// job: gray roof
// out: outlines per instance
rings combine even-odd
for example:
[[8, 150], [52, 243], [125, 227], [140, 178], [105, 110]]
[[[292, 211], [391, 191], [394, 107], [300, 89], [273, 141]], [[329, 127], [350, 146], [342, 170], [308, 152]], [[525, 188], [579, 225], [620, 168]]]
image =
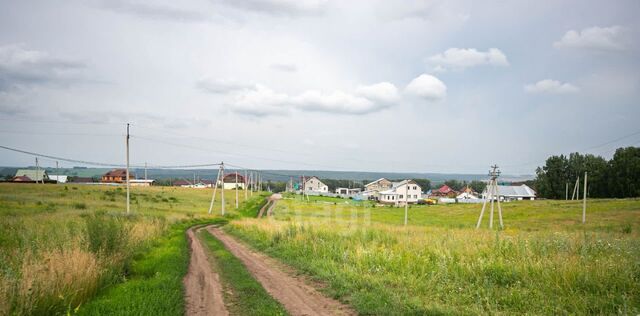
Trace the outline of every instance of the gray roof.
[[43, 169], [38, 170], [36, 169], [18, 169], [16, 173], [15, 177], [21, 176], [25, 176], [30, 178], [31, 180], [36, 181], [42, 181], [44, 176], [45, 181], [49, 177], [46, 175], [46, 171]]
[[[521, 184], [523, 185], [517, 186], [498, 185], [498, 196], [517, 197], [536, 197], [536, 192], [525, 184]], [[483, 195], [487, 193], [486, 188], [483, 192]]]

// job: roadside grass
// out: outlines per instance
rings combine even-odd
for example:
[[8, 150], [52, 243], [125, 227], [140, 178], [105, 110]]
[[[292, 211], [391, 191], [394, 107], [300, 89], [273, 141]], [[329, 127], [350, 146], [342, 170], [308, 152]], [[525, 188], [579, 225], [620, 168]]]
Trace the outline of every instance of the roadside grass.
[[[143, 251], [149, 250], [155, 241], [169, 233], [174, 224], [187, 220], [198, 221], [214, 220], [220, 216], [220, 192], [211, 216], [207, 214], [212, 191], [169, 187], [134, 187], [131, 191], [131, 214], [125, 214], [125, 191], [122, 187], [107, 186], [0, 183], [0, 315], [16, 315], [61, 314], [83, 305], [96, 295], [128, 279], [133, 260]], [[235, 191], [224, 190], [228, 218], [241, 216], [234, 208]]]
[[187, 272], [189, 263], [189, 252], [187, 238], [185, 232], [189, 227], [200, 224], [223, 224], [228, 220], [221, 218], [211, 220], [191, 220], [177, 223], [173, 225], [165, 236], [153, 242], [148, 251], [140, 251], [132, 262], [125, 281], [110, 288], [93, 300], [75, 310], [81, 315], [184, 315], [184, 293], [182, 280]]
[[228, 251], [220, 241], [205, 230], [201, 230], [197, 235], [199, 239], [203, 242], [211, 259], [209, 260], [215, 271], [219, 274], [223, 288], [225, 302], [229, 311], [233, 315], [288, 315], [283, 306], [269, 295], [259, 282], [254, 278], [238, 258]]
[[409, 227], [402, 227], [403, 208], [341, 206], [285, 200], [278, 204], [275, 217], [267, 219], [242, 219], [226, 225], [225, 230], [256, 248], [327, 284], [326, 293], [350, 304], [362, 315], [435, 314], [640, 314], [640, 199], [621, 200], [589, 200], [586, 226], [580, 223], [581, 204], [569, 201], [528, 201], [504, 203], [505, 231], [475, 230], [480, 205], [414, 206], [409, 212]]

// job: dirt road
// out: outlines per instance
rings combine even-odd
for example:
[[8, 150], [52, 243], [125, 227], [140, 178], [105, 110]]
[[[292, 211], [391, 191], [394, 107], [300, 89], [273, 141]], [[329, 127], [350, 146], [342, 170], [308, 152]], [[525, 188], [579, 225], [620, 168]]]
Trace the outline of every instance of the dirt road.
[[269, 294], [283, 305], [291, 315], [355, 315], [355, 312], [341, 303], [325, 296], [310, 286], [306, 284], [302, 278], [296, 277], [285, 272], [287, 269], [281, 264], [275, 260], [264, 255], [256, 252], [227, 235], [223, 231], [216, 227], [208, 226], [207, 229], [210, 233], [220, 240], [233, 255], [240, 259], [250, 272], [262, 285]]
[[276, 205], [278, 200], [282, 199], [282, 195], [276, 193], [271, 195], [271, 196], [267, 198], [267, 202], [260, 210], [257, 217], [260, 218], [264, 216], [264, 215], [269, 216], [271, 216], [272, 212]]
[[221, 284], [218, 275], [213, 271], [212, 267], [208, 261], [206, 252], [198, 239], [195, 235], [195, 230], [203, 229], [191, 227], [187, 232], [191, 253], [189, 269], [187, 274], [183, 280], [185, 287], [185, 291], [186, 315], [229, 315], [224, 304]]

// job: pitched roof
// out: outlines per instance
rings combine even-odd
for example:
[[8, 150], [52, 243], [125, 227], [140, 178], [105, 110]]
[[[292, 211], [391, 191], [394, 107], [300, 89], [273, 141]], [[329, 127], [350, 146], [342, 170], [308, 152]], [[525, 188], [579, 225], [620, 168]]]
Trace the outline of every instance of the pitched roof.
[[27, 176], [15, 176], [12, 181], [17, 182], [30, 182], [35, 181], [33, 180]]
[[[536, 197], [536, 192], [525, 184], [518, 186], [498, 185], [498, 195], [502, 196], [515, 197]], [[486, 188], [483, 193], [486, 194], [487, 190]]]
[[381, 178], [377, 180], [376, 180], [365, 185], [365, 187], [371, 185], [375, 184], [383, 180], [385, 180], [389, 181], [389, 180], [385, 178]]
[[226, 183], [236, 183], [236, 174], [237, 176], [237, 183], [244, 183], [244, 176], [239, 173], [235, 172], [227, 174], [226, 174], [223, 179], [223, 182]]
[[447, 194], [454, 191], [454, 190], [449, 187], [449, 186], [445, 184], [446, 185], [444, 185], [438, 189], [431, 192], [433, 193], [437, 192]]
[[18, 169], [15, 175], [16, 177], [21, 176], [25, 176], [31, 179], [31, 181], [41, 181], [44, 179], [48, 179], [48, 175], [47, 177], [46, 172], [44, 169], [36, 170], [38, 169]]
[[114, 177], [126, 177], [126, 169], [113, 169], [104, 174], [103, 176]]

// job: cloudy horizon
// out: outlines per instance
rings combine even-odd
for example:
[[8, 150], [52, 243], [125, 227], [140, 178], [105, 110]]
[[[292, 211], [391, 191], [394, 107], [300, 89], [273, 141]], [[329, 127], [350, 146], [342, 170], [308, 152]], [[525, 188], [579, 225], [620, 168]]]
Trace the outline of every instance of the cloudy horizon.
[[[531, 1], [413, 1], [249, 0], [193, 0], [182, 2], [109, 0], [52, 2], [27, 0], [18, 2], [0, 1], [0, 145], [78, 160], [123, 163], [125, 123], [131, 123], [131, 159], [134, 164], [174, 165], [208, 163], [223, 161], [258, 169], [309, 169], [396, 172], [483, 173], [496, 162], [506, 174], [533, 174], [548, 156], [580, 151], [610, 158], [615, 148], [640, 144], [638, 127], [640, 86], [638, 42], [640, 3], [635, 1], [542, 3]], [[1, 150], [0, 166], [33, 165], [32, 156]]]

